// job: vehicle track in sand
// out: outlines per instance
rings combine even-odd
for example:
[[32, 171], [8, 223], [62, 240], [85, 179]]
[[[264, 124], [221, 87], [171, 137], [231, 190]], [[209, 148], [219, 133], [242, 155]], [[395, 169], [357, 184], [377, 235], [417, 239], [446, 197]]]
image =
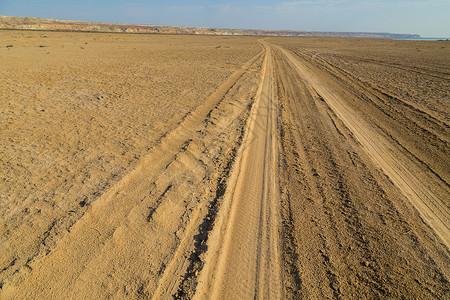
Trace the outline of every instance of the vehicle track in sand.
[[[127, 175], [90, 206], [86, 213], [48, 253], [35, 257], [0, 286], [0, 297], [37, 299], [42, 298], [225, 299], [310, 299], [402, 298], [439, 299], [449, 294], [449, 222], [447, 169], [436, 162], [446, 158], [446, 138], [445, 123], [372, 87], [366, 86], [344, 70], [339, 70], [317, 55], [313, 56], [264, 40], [260, 41], [263, 50], [234, 73], [194, 111], [186, 115], [177, 128], [167, 133], [131, 173]], [[431, 146], [419, 142], [423, 138], [430, 142]]]
[[[45, 255], [35, 257], [1, 285], [0, 297], [17, 299], [68, 298], [101, 298], [116, 297], [149, 298], [158, 288], [166, 298], [175, 294], [190, 262], [188, 258], [197, 241], [194, 237], [203, 222], [209, 206], [216, 196], [222, 177], [226, 176], [228, 166], [234, 157], [233, 150], [239, 143], [239, 136], [254, 94], [263, 50], [236, 71], [194, 111], [186, 115], [182, 122], [172, 131], [167, 133], [134, 170], [117, 183], [92, 205], [81, 219], [71, 227], [69, 232]], [[164, 276], [170, 273], [169, 280]]]
[[[403, 118], [420, 119], [410, 112], [399, 114], [402, 104], [390, 106], [394, 121], [383, 123], [386, 118], [379, 106], [371, 105], [367, 99], [382, 102], [383, 97], [367, 87], [354, 88], [355, 81], [345, 81], [320, 63], [299, 53], [269, 44], [275, 57], [275, 75], [278, 95], [281, 148], [280, 174], [282, 191], [283, 243], [283, 274], [286, 297], [296, 299], [344, 298], [400, 298], [406, 295], [423, 299], [443, 298], [448, 292], [448, 277], [449, 253], [444, 240], [431, 229], [421, 210], [398, 180], [408, 181], [417, 176], [423, 181], [410, 188], [420, 191], [436, 185], [441, 189], [431, 189], [432, 199], [420, 194], [427, 203], [437, 197], [445, 204], [448, 191], [442, 180], [427, 168], [409, 151], [411, 142], [400, 145], [395, 138], [399, 138], [399, 134], [387, 135], [381, 129]], [[449, 217], [444, 208], [433, 207], [439, 216]], [[395, 131], [406, 131], [402, 125], [396, 124], [397, 128], [387, 128]], [[445, 134], [444, 130], [433, 124], [435, 131]], [[429, 129], [427, 138], [432, 138], [433, 132]], [[393, 179], [392, 168], [397, 172]], [[380, 164], [377, 159], [385, 160]]]
[[[371, 297], [397, 297], [408, 294], [424, 297], [439, 297], [445, 293], [448, 273], [445, 268], [448, 250], [443, 250], [427, 232], [419, 217], [406, 211], [400, 191], [416, 208], [427, 224], [431, 226], [446, 246], [446, 224], [448, 216], [442, 196], [447, 193], [445, 184], [402, 147], [364, 120], [359, 114], [348, 107], [342, 96], [355, 97], [350, 87], [339, 84], [327, 73], [285, 49], [263, 41], [266, 52], [261, 83], [246, 126], [245, 134], [229, 175], [224, 196], [215, 208], [202, 251], [195, 253], [200, 263], [185, 284], [180, 286], [178, 297], [200, 299], [259, 299], [343, 297], [353, 297], [358, 293]], [[282, 90], [283, 103], [279, 103], [275, 87]], [[156, 299], [168, 294], [157, 292], [152, 296]], [[391, 181], [387, 180], [376, 168], [381, 168]], [[431, 262], [425, 262], [428, 255], [432, 258]], [[173, 278], [169, 271], [166, 277]]]
[[273, 83], [273, 60], [271, 49], [266, 46], [266, 52], [261, 83], [247, 125], [247, 131], [232, 173], [229, 180], [228, 187], [216, 223], [209, 240], [207, 253], [203, 270], [199, 277], [197, 289], [194, 299], [279, 299], [283, 297], [284, 291], [281, 268], [281, 222], [278, 178], [278, 160], [277, 105]]
[[439, 236], [447, 247], [450, 248], [450, 211], [448, 203], [449, 188], [445, 181], [430, 172], [426, 172], [417, 160], [415, 161], [405, 154], [405, 150], [400, 148], [374, 129], [355, 111], [348, 106], [339, 98], [343, 93], [337, 85], [325, 84], [330, 81], [322, 71], [316, 69], [287, 50], [280, 49], [295, 67], [298, 72], [318, 93], [355, 136], [375, 163], [380, 166], [386, 174], [417, 209], [425, 221]]

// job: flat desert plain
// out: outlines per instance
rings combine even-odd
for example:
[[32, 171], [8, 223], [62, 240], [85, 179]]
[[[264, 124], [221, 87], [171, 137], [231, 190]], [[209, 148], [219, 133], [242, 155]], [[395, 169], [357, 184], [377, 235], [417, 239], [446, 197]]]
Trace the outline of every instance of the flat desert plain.
[[218, 36], [127, 34], [2, 30], [0, 34], [0, 299], [192, 299], [393, 299], [444, 299], [450, 296], [450, 148], [450, 42], [314, 38], [274, 38]]

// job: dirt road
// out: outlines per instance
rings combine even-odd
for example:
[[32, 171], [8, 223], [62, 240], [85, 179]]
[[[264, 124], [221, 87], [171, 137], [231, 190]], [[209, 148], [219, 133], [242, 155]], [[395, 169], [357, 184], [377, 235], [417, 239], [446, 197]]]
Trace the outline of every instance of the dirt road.
[[[391, 121], [380, 111], [382, 107], [373, 105], [366, 99], [383, 101], [384, 97], [366, 85], [356, 89], [357, 77], [351, 80], [323, 65], [312, 55], [278, 46], [273, 46], [276, 64], [275, 70], [280, 106], [280, 124], [282, 151], [281, 165], [284, 242], [284, 278], [288, 298], [397, 298], [406, 295], [421, 298], [443, 298], [448, 291], [449, 262], [448, 249], [448, 185], [442, 179], [449, 174], [436, 168], [432, 172], [413, 155], [415, 151], [409, 139], [401, 145], [397, 139], [409, 129], [395, 123], [402, 119], [400, 114], [394, 115]], [[379, 129], [390, 125], [391, 132], [397, 130], [403, 133], [392, 136]], [[391, 114], [401, 109], [404, 103], [390, 104]], [[427, 141], [434, 138], [432, 126], [428, 131]], [[422, 151], [422, 158], [435, 150]], [[441, 127], [440, 133], [445, 132], [445, 127]], [[415, 117], [410, 112], [408, 118]]]
[[408, 151], [378, 129], [376, 120], [371, 124], [360, 111], [350, 107], [348, 103], [361, 101], [361, 97], [321, 68], [299, 55], [279, 46], [263, 42], [266, 51], [261, 84], [247, 124], [247, 131], [228, 181], [228, 187], [209, 238], [205, 255], [201, 258], [204, 263], [198, 274], [194, 297], [199, 299], [336, 298], [362, 298], [398, 297], [412, 295], [423, 298], [441, 298], [448, 292], [448, 200], [449, 190], [441, 176], [429, 171]]
[[386, 174], [417, 209], [423, 218], [435, 231], [443, 241], [446, 246], [450, 249], [450, 211], [448, 204], [449, 189], [447, 183], [435, 174], [423, 171], [419, 161], [415, 161], [404, 154], [404, 149], [384, 137], [368, 124], [360, 114], [350, 108], [339, 96], [344, 94], [344, 88], [337, 86], [327, 75], [303, 61], [284, 49], [280, 49], [283, 53], [295, 67], [299, 74], [324, 100], [331, 109], [352, 133], [375, 163], [381, 167]]
[[[72, 298], [193, 299], [390, 299], [394, 298], [443, 299], [450, 293], [449, 210], [449, 129], [445, 105], [438, 103], [422, 103], [393, 95], [392, 87], [380, 87], [358, 73], [357, 54], [344, 61], [321, 53], [329, 42], [332, 49], [342, 41], [294, 39], [266, 39], [258, 41], [261, 53], [254, 52], [217, 87], [153, 145], [136, 166], [85, 208], [83, 214], [53, 243], [27, 260], [14, 258], [21, 245], [3, 237], [2, 246], [9, 251], [5, 262], [12, 261], [0, 273], [0, 298], [12, 299]], [[394, 65], [382, 56], [376, 66], [395, 68], [405, 77], [429, 76], [445, 85], [447, 73], [434, 69], [404, 67], [398, 58]], [[376, 67], [371, 75], [378, 79]]]
[[183, 278], [198, 262], [194, 259], [188, 259], [190, 254], [200, 250], [202, 241], [199, 232], [208, 224], [206, 220], [211, 214], [210, 208], [220, 196], [233, 159], [242, 138], [242, 134], [250, 103], [258, 85], [262, 53], [258, 53], [233, 73], [194, 110], [188, 113], [172, 131], [166, 133], [161, 139], [140, 161], [134, 170], [125, 176], [91, 205], [81, 219], [68, 229], [67, 233], [49, 250], [28, 260], [25, 266], [3, 279], [0, 298], [67, 298], [148, 297], [159, 293], [163, 296], [185, 294], [179, 286], [188, 282], [189, 277]]
[[273, 68], [273, 60], [270, 48], [266, 47], [265, 57], [262, 73], [262, 78], [248, 122], [247, 131], [232, 173], [229, 179], [229, 183], [214, 230], [208, 244], [208, 251], [205, 260], [205, 265], [200, 276], [195, 298], [204, 299], [280, 299], [283, 295], [283, 288], [281, 268], [281, 221], [278, 176], [277, 106], [276, 97], [274, 93]]

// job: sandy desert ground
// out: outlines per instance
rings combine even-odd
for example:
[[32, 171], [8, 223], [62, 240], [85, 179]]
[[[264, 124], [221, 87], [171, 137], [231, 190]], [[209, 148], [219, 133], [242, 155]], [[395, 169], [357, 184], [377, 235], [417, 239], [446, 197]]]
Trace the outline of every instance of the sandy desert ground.
[[0, 30], [0, 237], [0, 299], [150, 299], [330, 299], [445, 299], [450, 293], [450, 158], [450, 43], [446, 41], [404, 41], [316, 38], [279, 38], [18, 31]]

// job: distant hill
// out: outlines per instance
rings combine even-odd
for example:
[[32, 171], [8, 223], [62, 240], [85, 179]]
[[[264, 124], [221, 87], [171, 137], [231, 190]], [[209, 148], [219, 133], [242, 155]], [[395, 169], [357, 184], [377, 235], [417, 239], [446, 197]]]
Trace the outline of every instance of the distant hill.
[[376, 33], [362, 32], [327, 32], [305, 31], [275, 30], [234, 29], [213, 28], [199, 27], [186, 27], [158, 25], [140, 25], [132, 24], [110, 23], [49, 19], [26, 17], [22, 17], [0, 16], [0, 29], [46, 30], [59, 31], [109, 32], [124, 33], [151, 33], [174, 34], [190, 34], [213, 35], [240, 35], [263, 36], [280, 36], [303, 37], [336, 37], [369, 38], [399, 39], [412, 38], [420, 38], [420, 35], [410, 34]]

